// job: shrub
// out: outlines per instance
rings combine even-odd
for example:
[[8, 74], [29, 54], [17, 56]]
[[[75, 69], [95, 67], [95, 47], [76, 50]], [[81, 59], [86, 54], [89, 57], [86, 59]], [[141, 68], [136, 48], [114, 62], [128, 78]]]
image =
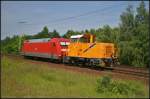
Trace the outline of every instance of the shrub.
[[97, 91], [99, 92], [103, 92], [109, 87], [111, 82], [111, 78], [109, 76], [106, 76], [102, 77], [102, 79], [100, 79], [97, 81], [99, 85], [98, 86]]
[[128, 95], [128, 96], [132, 94], [133, 95], [139, 95], [139, 92], [142, 96], [143, 94], [142, 88], [141, 90], [138, 85], [138, 88], [136, 84], [120, 81], [118, 81], [112, 80], [110, 76], [105, 76], [100, 79], [98, 79], [97, 84], [98, 82], [97, 91], [99, 93], [111, 93], [117, 95]]

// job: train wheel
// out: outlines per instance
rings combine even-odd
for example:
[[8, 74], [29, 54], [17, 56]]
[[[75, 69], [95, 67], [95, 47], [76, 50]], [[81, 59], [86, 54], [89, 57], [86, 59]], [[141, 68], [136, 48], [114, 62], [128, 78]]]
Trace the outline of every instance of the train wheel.
[[69, 63], [70, 65], [74, 65], [74, 61], [71, 59], [70, 58]]
[[120, 65], [119, 59], [117, 58], [116, 57], [113, 61], [114, 64], [116, 65]]
[[112, 68], [114, 65], [112, 61], [104, 60], [105, 66], [108, 67]]
[[114, 67], [114, 64], [111, 62], [109, 67], [112, 68]]

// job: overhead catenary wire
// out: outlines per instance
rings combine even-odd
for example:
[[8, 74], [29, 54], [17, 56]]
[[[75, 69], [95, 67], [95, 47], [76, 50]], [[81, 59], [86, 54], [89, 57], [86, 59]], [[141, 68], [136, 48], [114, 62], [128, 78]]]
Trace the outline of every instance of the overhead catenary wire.
[[[105, 7], [101, 9], [97, 9], [92, 11], [90, 11], [80, 14], [73, 16], [71, 16], [63, 18], [53, 20], [49, 21], [48, 20], [49, 24], [56, 23], [63, 21], [74, 19], [79, 18], [85, 16], [91, 15], [101, 11], [102, 12], [103, 12], [114, 7], [115, 6], [119, 5], [117, 4], [113, 5], [110, 5], [112, 6]], [[37, 23], [25, 23], [28, 25], [34, 25], [35, 24], [36, 26]], [[121, 5], [125, 5], [123, 4], [118, 4]]]
[[[97, 14], [98, 12], [102, 12], [100, 13], [105, 12], [106, 14], [106, 11], [111, 10], [112, 10], [113, 7], [115, 8], [117, 8], [113, 6], [116, 6], [120, 5], [118, 6], [123, 5], [124, 5], [126, 4], [113, 4], [115, 5], [108, 6], [101, 9], [97, 9], [92, 11], [90, 11], [80, 14], [77, 15], [64, 18], [56, 19], [57, 20], [48, 21], [48, 24], [43, 23], [39, 23], [41, 24], [41, 26], [37, 23], [35, 23], [35, 26], [34, 23], [25, 23], [28, 25], [33, 25], [36, 27], [37, 26], [41, 28], [43, 25], [44, 24], [45, 26], [49, 25], [47, 26], [51, 25], [52, 27], [58, 26], [57, 23], [65, 21], [67, 22], [67, 20], [75, 19], [85, 16]], [[59, 24], [59, 29], [62, 25], [63, 24]], [[65, 28], [67, 26], [65, 23]], [[55, 22], [55, 26], [54, 24]], [[57, 29], [56, 27], [55, 29]], [[104, 19], [103, 20], [104, 22]], [[52, 25], [53, 23], [53, 26]]]

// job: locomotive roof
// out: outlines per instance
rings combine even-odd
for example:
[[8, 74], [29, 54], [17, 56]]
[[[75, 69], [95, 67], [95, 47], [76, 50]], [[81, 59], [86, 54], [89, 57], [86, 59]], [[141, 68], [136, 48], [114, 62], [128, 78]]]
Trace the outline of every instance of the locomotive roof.
[[29, 43], [38, 42], [49, 42], [50, 40], [53, 41], [68, 41], [70, 39], [60, 38], [51, 38], [53, 39], [49, 38], [43, 38], [39, 39], [32, 39], [24, 41], [26, 42], [31, 42]]
[[83, 37], [83, 35], [73, 35], [69, 38], [79, 38]]
[[47, 42], [51, 39], [49, 38], [43, 38], [41, 39], [33, 39], [27, 40], [30, 42]]
[[73, 35], [69, 38], [79, 38], [83, 37], [90, 38], [90, 35], [93, 35], [95, 39], [95, 35], [94, 34], [84, 33], [86, 34], [77, 35]]

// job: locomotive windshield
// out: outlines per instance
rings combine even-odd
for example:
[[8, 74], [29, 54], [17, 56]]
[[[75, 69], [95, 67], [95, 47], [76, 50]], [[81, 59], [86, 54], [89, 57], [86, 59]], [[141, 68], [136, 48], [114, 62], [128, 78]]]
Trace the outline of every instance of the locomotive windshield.
[[83, 35], [73, 35], [70, 37], [71, 41], [72, 42], [78, 42], [79, 40]]
[[87, 43], [91, 43], [95, 42], [95, 35], [88, 34], [85, 34], [81, 35], [75, 35], [71, 36], [71, 42], [78, 42]]
[[88, 42], [88, 39], [83, 37], [79, 38], [71, 38], [71, 42], [79, 42], [77, 41], [81, 42], [86, 43]]
[[60, 45], [63, 46], [67, 46], [71, 43], [67, 42], [60, 42]]

